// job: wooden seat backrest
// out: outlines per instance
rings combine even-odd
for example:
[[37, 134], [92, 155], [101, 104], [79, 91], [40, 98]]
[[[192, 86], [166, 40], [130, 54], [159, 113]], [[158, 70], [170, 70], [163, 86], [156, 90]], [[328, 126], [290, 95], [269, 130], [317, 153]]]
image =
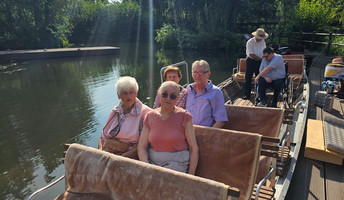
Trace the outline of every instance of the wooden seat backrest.
[[61, 200], [64, 199], [74, 200], [84, 199], [88, 200], [92, 199], [187, 199], [227, 199], [228, 189], [228, 185], [218, 182], [164, 168], [150, 164], [116, 155], [103, 151], [89, 147], [77, 144], [72, 144], [68, 149], [65, 158], [66, 179], [70, 187], [55, 199]]
[[197, 141], [199, 148], [199, 160], [196, 172], [196, 175], [202, 177], [221, 182], [231, 186], [237, 187], [240, 191], [239, 199], [249, 199], [253, 189], [258, 169], [258, 164], [261, 148], [261, 140], [262, 136], [258, 134], [235, 131], [199, 126], [194, 125]]
[[[285, 63], [286, 62], [288, 61], [288, 73], [291, 74], [298, 74], [302, 75], [304, 71], [304, 59], [302, 54], [299, 54], [295, 55], [284, 55], [282, 56]], [[238, 72], [241, 73], [245, 73], [246, 67], [246, 58], [240, 58], [238, 62]]]
[[246, 58], [240, 58], [238, 64], [239, 62], [239, 73], [245, 73], [246, 67]]
[[295, 74], [298, 75], [303, 75], [304, 71], [304, 59], [299, 59], [292, 58], [288, 59], [284, 59], [284, 62], [288, 62], [288, 73], [291, 75]]
[[240, 131], [249, 132], [253, 132], [258, 133], [264, 136], [273, 137], [278, 137], [279, 132], [283, 121], [284, 110], [276, 108], [256, 107], [243, 106], [231, 105], [225, 105], [228, 118], [228, 120], [222, 128], [225, 129]]
[[284, 60], [289, 59], [304, 59], [304, 55], [302, 54], [295, 54], [291, 55], [282, 55], [282, 57]]

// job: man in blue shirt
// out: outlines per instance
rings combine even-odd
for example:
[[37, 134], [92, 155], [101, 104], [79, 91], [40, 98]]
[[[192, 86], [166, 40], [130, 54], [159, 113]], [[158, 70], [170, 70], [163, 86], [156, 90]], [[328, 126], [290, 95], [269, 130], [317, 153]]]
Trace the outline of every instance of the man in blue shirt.
[[263, 50], [263, 59], [259, 69], [260, 71], [259, 75], [255, 78], [255, 83], [257, 84], [258, 82], [258, 89], [259, 97], [261, 102], [257, 105], [260, 106], [266, 106], [267, 103], [266, 90], [268, 87], [272, 87], [274, 91], [274, 96], [272, 104], [272, 107], [277, 107], [277, 99], [278, 97], [284, 82], [286, 74], [285, 71], [285, 65], [282, 56], [274, 53], [274, 51], [270, 48], [268, 47]]

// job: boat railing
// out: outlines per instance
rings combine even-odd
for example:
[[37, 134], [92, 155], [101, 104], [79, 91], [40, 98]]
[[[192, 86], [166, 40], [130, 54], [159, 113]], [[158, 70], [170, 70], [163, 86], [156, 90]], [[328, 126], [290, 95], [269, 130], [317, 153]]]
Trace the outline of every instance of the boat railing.
[[170, 66], [179, 67], [184, 65], [185, 66], [186, 74], [186, 85], [189, 84], [189, 74], [188, 65], [186, 61], [182, 61], [182, 62], [177, 63], [166, 66], [161, 68], [160, 73], [161, 83], [163, 83], [163, 74], [166, 68]]
[[282, 164], [284, 160], [283, 154], [284, 156], [284, 149], [287, 144], [287, 142], [289, 139], [290, 132], [287, 132], [286, 136], [283, 138], [281, 148], [281, 156], [282, 154], [281, 159]]
[[35, 196], [44, 191], [50, 188], [58, 183], [65, 178], [65, 175], [62, 176], [53, 182], [46, 186], [36, 191], [28, 197], [28, 200], [32, 200]]
[[[276, 169], [275, 167], [272, 167], [268, 174], [264, 177], [265, 178], [261, 180], [258, 185], [256, 190], [256, 194], [259, 194], [261, 189], [261, 188], [265, 182], [269, 179], [270, 179], [271, 175], [273, 174]], [[256, 195], [255, 198], [255, 200], [258, 200], [259, 199], [259, 195]]]

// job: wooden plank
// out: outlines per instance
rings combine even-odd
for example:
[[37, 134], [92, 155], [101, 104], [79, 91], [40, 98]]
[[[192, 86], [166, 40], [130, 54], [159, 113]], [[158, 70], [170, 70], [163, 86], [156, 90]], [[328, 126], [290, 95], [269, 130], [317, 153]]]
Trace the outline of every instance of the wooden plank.
[[[302, 156], [299, 156], [296, 166], [296, 169], [289, 189], [285, 199], [289, 200], [300, 199], [318, 199], [320, 200], [325, 199], [325, 187], [324, 182], [325, 182], [323, 162], [309, 159], [307, 159]], [[303, 148], [301, 148], [300, 155], [302, 155]]]
[[[317, 199], [321, 200], [326, 199], [325, 192], [325, 181], [324, 162], [308, 159], [303, 156], [304, 154], [305, 139], [304, 139], [297, 162], [295, 172], [292, 179], [288, 192], [285, 199], [289, 200], [300, 199]], [[321, 56], [321, 57], [314, 59], [315, 62], [310, 69], [309, 73], [310, 87], [310, 99], [308, 113], [308, 118], [321, 120], [322, 118], [321, 114], [322, 110], [319, 108], [314, 106], [314, 95], [316, 91], [321, 90], [321, 83], [324, 74], [323, 70], [327, 63], [330, 63], [333, 57], [329, 57]], [[319, 118], [317, 118], [317, 113], [318, 115]], [[306, 138], [306, 133], [304, 137]]]
[[344, 167], [328, 163], [325, 163], [326, 187], [326, 194], [327, 200], [331, 200], [344, 199]]
[[332, 163], [334, 164], [341, 165], [342, 163], [343, 158], [339, 157], [337, 153], [328, 151], [324, 145], [323, 123], [322, 121], [318, 120], [308, 119], [307, 130], [307, 136], [304, 155], [305, 157], [321, 161]]
[[324, 162], [314, 161], [309, 160], [310, 176], [309, 190], [307, 191], [307, 195], [305, 199], [325, 199], [325, 195], [324, 176]]

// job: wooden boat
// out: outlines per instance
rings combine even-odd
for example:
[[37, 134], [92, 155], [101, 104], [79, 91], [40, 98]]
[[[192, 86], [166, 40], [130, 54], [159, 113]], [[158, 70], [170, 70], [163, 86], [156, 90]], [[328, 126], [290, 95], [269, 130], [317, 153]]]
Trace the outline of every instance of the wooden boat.
[[[277, 162], [282, 161], [277, 168], [277, 175], [275, 178], [276, 184], [271, 186], [275, 190], [274, 199], [284, 199], [287, 193], [291, 180], [293, 176], [302, 141], [307, 119], [308, 106], [309, 100], [309, 88], [308, 79], [306, 71], [306, 62], [303, 55], [283, 55], [284, 62], [288, 62], [288, 70], [290, 82], [288, 95], [289, 97], [282, 97], [278, 104], [279, 109], [284, 110], [284, 116], [283, 123], [277, 137], [282, 143], [280, 144], [282, 149], [284, 149], [286, 145], [289, 149], [288, 156], [282, 157], [283, 153], [279, 152], [279, 157]], [[254, 93], [249, 101], [241, 99], [244, 95], [242, 87], [243, 87], [244, 77], [245, 59], [239, 59], [237, 68], [233, 70], [233, 76], [220, 84], [219, 86], [222, 90], [227, 102], [237, 106], [246, 106], [250, 107], [254, 106], [255, 102]], [[268, 97], [268, 101], [272, 101], [272, 93]], [[256, 117], [259, 117], [259, 113], [257, 113]]]
[[[243, 100], [242, 78], [245, 59], [239, 59], [237, 67], [232, 76], [219, 85], [224, 95], [229, 120], [222, 129], [194, 126], [199, 149], [199, 163], [197, 167], [196, 176], [189, 175], [114, 155], [95, 149], [76, 144], [71, 145], [68, 149], [65, 159], [66, 176], [68, 184], [72, 186], [56, 198], [59, 199], [194, 199], [284, 199], [294, 172], [301, 144], [306, 122], [309, 98], [309, 91], [308, 80], [305, 70], [305, 62], [302, 55], [294, 56], [284, 56], [284, 60], [288, 62], [289, 81], [278, 104], [278, 108], [258, 107], [254, 106], [256, 100], [253, 93], [251, 100]], [[39, 192], [51, 187], [51, 184], [29, 196], [30, 200]]]

